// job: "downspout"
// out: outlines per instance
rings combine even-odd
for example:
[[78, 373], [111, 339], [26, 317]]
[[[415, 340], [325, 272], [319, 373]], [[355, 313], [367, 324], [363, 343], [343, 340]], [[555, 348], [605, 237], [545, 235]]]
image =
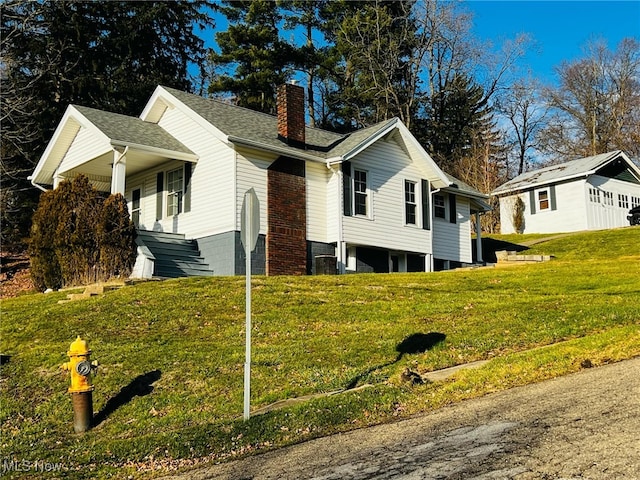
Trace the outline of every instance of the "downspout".
[[29, 180], [32, 186], [33, 186], [44, 192], [47, 192], [48, 190], [35, 182], [32, 175], [31, 177], [31, 175], [27, 177], [27, 180]]
[[344, 261], [343, 234], [343, 219], [342, 217], [343, 213], [342, 204], [344, 200], [343, 197], [343, 187], [342, 189], [343, 176], [341, 168], [334, 169], [331, 163], [327, 163], [326, 166], [332, 172], [338, 175], [339, 181], [339, 192], [340, 200], [338, 203], [338, 222], [337, 259], [339, 267], [339, 273], [343, 274], [346, 270], [346, 266]]
[[[431, 234], [430, 238], [431, 244], [430, 253], [429, 257], [430, 261], [429, 272], [434, 272], [434, 240], [433, 242], [435, 228], [435, 224], [433, 214], [433, 196], [441, 191], [441, 187], [437, 189], [430, 192], [432, 197], [430, 202], [431, 210], [429, 213], [430, 217], [431, 227]], [[428, 183], [431, 184], [431, 182]]]

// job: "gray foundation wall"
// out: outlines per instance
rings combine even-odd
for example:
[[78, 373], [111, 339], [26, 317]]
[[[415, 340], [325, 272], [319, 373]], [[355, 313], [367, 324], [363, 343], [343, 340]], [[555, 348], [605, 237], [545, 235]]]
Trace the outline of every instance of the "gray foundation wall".
[[[245, 254], [240, 237], [240, 231], [233, 231], [196, 239], [201, 255], [209, 265], [213, 271], [215, 275], [228, 276], [245, 274]], [[256, 248], [252, 253], [252, 274], [261, 275], [265, 274], [265, 264], [266, 260], [265, 251], [265, 235], [260, 235], [257, 242]]]

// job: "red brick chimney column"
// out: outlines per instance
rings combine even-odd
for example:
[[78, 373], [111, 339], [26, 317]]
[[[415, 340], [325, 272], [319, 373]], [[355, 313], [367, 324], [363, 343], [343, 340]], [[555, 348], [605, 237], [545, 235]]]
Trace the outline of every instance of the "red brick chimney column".
[[305, 143], [305, 99], [304, 88], [300, 86], [291, 84], [283, 84], [278, 88], [277, 97], [278, 136], [289, 144], [289, 145], [303, 147]]

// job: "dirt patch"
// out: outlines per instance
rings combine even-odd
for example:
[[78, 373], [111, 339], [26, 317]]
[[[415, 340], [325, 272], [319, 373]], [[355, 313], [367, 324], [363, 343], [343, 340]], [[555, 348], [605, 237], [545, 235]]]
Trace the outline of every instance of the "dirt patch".
[[16, 252], [2, 251], [0, 254], [0, 299], [15, 297], [21, 294], [35, 291], [35, 287], [31, 279], [30, 270], [30, 262], [26, 252]]

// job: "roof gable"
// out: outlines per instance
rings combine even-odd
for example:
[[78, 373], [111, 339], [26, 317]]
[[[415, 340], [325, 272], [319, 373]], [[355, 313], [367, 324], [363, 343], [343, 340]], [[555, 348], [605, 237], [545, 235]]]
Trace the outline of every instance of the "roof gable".
[[172, 157], [192, 161], [198, 158], [194, 153], [167, 132], [157, 125], [138, 118], [76, 105], [69, 105], [38, 163], [29, 179], [34, 183], [49, 185], [53, 184], [53, 175], [65, 157], [81, 128], [89, 130], [92, 136], [92, 143], [101, 147], [101, 154], [117, 147], [131, 147], [139, 150], [157, 153], [163, 153]]
[[[224, 135], [229, 143], [237, 143], [272, 151], [298, 158], [302, 157], [311, 160], [324, 161], [329, 151], [337, 144], [341, 143], [347, 136], [315, 128], [306, 127], [306, 148], [302, 149], [291, 146], [278, 137], [277, 122], [277, 116], [255, 111], [213, 99], [206, 98], [167, 87], [158, 87], [159, 90], [166, 92]], [[151, 115], [151, 109], [146, 108], [142, 116]]]

